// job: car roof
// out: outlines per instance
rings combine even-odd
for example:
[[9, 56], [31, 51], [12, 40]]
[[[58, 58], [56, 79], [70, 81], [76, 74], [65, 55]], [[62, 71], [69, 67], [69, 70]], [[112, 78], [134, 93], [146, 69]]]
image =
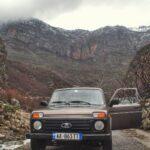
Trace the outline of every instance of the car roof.
[[56, 89], [55, 91], [68, 90], [73, 90], [71, 89], [76, 90], [87, 90], [85, 89], [90, 90], [97, 90], [104, 91], [100, 88], [92, 87], [72, 87], [70, 88], [66, 88]]

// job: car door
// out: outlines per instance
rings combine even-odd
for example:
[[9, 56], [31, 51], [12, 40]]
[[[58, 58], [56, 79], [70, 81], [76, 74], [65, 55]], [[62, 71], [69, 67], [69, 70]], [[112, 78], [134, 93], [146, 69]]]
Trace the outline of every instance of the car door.
[[[119, 101], [119, 103], [114, 105], [111, 107], [110, 108], [110, 112], [112, 120], [112, 130], [121, 129], [135, 128], [139, 128], [141, 126], [142, 118], [142, 109], [140, 104], [140, 100], [138, 92], [136, 88], [123, 88], [116, 90], [110, 101], [115, 100], [113, 99], [118, 99]], [[123, 92], [121, 91], [125, 91], [125, 93], [130, 93], [129, 91], [133, 91], [131, 93], [136, 93], [132, 95], [130, 94], [123, 97], [123, 95], [122, 96], [118, 96], [120, 92], [121, 93]]]

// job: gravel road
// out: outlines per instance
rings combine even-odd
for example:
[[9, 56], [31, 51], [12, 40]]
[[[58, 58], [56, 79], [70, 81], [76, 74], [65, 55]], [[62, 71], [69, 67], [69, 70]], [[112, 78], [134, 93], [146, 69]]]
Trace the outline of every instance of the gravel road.
[[[141, 142], [144, 138], [147, 143], [150, 143], [150, 137], [149, 133], [147, 133], [149, 138], [145, 138], [145, 137], [138, 134], [135, 134], [135, 130], [119, 130], [117, 131], [113, 131], [113, 150], [150, 150], [150, 148], [147, 148], [143, 145], [142, 146]], [[96, 148], [88, 146], [83, 146], [76, 145], [68, 147], [64, 146], [60, 147], [52, 146], [47, 148], [47, 150], [103, 150], [100, 148]], [[21, 145], [18, 143], [11, 144], [13, 143], [11, 141], [8, 145], [7, 143], [7, 147], [3, 148], [0, 145], [0, 150], [30, 150], [29, 146], [30, 141], [28, 140], [27, 140], [24, 145], [24, 149], [23, 146], [18, 147], [17, 145]], [[139, 139], [136, 138], [134, 137], [139, 137]], [[148, 146], [150, 147], [150, 145]]]
[[[136, 140], [136, 139], [131, 136], [131, 137], [122, 131], [118, 131], [120, 130], [116, 131], [113, 131], [113, 150], [150, 150], [149, 148], [147, 148]], [[101, 150], [100, 148], [96, 148], [84, 146], [75, 145], [73, 146], [53, 147], [48, 147], [47, 150]], [[28, 148], [26, 148], [26, 150], [30, 149]]]

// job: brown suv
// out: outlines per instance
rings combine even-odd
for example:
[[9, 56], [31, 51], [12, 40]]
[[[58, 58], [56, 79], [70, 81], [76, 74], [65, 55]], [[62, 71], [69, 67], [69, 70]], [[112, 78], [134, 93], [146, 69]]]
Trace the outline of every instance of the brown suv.
[[[103, 146], [103, 150], [112, 150], [112, 137], [111, 128], [112, 128], [111, 124], [110, 107], [106, 105], [104, 95], [102, 89], [98, 88], [67, 88], [55, 90], [51, 98], [50, 102], [46, 102], [44, 101], [40, 104], [45, 107], [44, 109], [36, 110], [32, 112], [31, 117], [31, 133], [27, 134], [27, 138], [31, 139], [31, 146], [32, 150], [37, 150], [41, 149], [44, 150], [47, 145], [73, 144], [75, 143], [86, 144], [92, 144], [96, 146]], [[113, 106], [113, 103], [110, 103], [111, 107]]]

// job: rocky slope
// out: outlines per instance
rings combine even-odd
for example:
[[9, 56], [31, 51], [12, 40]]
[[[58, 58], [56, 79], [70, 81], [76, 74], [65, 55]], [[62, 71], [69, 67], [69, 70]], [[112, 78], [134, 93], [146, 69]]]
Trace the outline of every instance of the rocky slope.
[[[32, 66], [21, 62], [11, 61], [6, 58], [7, 54], [5, 48], [4, 43], [0, 38], [0, 102], [11, 103], [14, 98], [18, 100], [21, 105], [22, 108], [29, 111], [36, 107], [39, 107], [39, 101], [45, 99], [45, 96], [50, 95], [54, 89], [63, 87], [67, 87], [71, 85], [68, 82], [63, 79], [61, 75], [51, 71], [50, 69], [44, 69], [40, 67], [36, 66]], [[38, 95], [36, 94], [39, 93]]]
[[127, 84], [130, 86], [136, 86], [139, 90], [141, 96], [146, 98], [150, 98], [150, 45], [147, 45], [142, 48], [142, 49], [138, 51], [135, 57], [131, 63], [128, 71], [126, 81], [127, 79]]
[[[8, 58], [11, 62], [15, 61], [15, 63], [28, 65], [32, 68], [37, 67], [54, 73], [60, 76], [61, 80], [67, 82], [71, 86], [98, 86], [103, 88], [107, 93], [111, 89], [117, 88], [121, 86], [121, 81], [125, 74], [127, 70], [129, 64], [139, 48], [146, 44], [150, 42], [150, 30], [142, 31], [134, 31], [122, 26], [108, 27], [101, 28], [94, 31], [79, 30], [75, 30], [71, 31], [53, 27], [48, 25], [41, 21], [36, 19], [32, 19], [28, 20], [21, 20], [16, 22], [12, 22], [4, 24], [0, 27], [0, 34], [3, 38], [6, 44], [6, 49], [8, 52]], [[38, 91], [34, 93], [38, 95], [41, 89], [39, 83], [40, 81], [22, 71], [23, 75], [24, 73], [28, 79], [32, 79], [33, 85], [36, 81]], [[26, 92], [29, 92], [29, 88], [23, 87], [21, 83], [19, 88]], [[11, 86], [18, 87], [17, 82], [10, 82]], [[13, 66], [10, 64], [11, 67], [8, 66], [8, 68], [15, 70], [17, 65]], [[14, 80], [14, 75], [12, 75], [10, 81]], [[30, 69], [31, 74], [34, 74], [34, 70]], [[48, 86], [44, 83], [43, 88]], [[45, 83], [49, 83], [48, 78]], [[21, 79], [24, 76], [20, 76]]]
[[108, 26], [91, 32], [84, 30], [75, 30], [71, 31], [53, 27], [48, 25], [41, 21], [36, 19], [32, 19], [30, 20], [23, 20], [21, 21], [8, 23], [3, 25], [0, 30], [1, 35], [5, 40], [6, 44], [6, 48], [10, 51], [26, 51], [31, 54], [31, 52], [36, 54], [41, 51], [46, 51], [51, 52], [60, 56], [64, 56], [75, 59], [79, 60], [83, 60], [93, 58], [98, 54], [102, 55], [105, 52], [117, 52], [123, 53], [128, 52], [128, 55], [135, 52], [138, 48], [150, 41], [149, 29], [145, 32], [136, 32], [129, 29], [125, 27], [119, 26], [110, 27]]
[[128, 86], [137, 87], [139, 91], [141, 96], [143, 99], [142, 103], [143, 109], [143, 113], [142, 117], [143, 119], [142, 124], [143, 122], [143, 128], [146, 129], [150, 129], [150, 45], [146, 45], [148, 46], [144, 46], [140, 51], [139, 50], [135, 57], [131, 63], [127, 74], [126, 81]]
[[142, 120], [143, 118], [142, 123], [142, 127], [146, 130], [150, 130], [150, 98], [145, 100], [144, 98], [142, 105], [143, 105], [143, 110], [142, 113], [143, 111], [142, 116]]
[[[11, 96], [8, 92], [8, 88], [6, 78], [6, 73], [7, 75], [6, 69], [7, 53], [6, 53], [4, 44], [0, 38], [0, 143], [3, 143], [4, 141], [11, 140], [16, 140], [23, 139], [25, 138], [25, 134], [29, 129], [29, 115], [22, 110], [20, 108], [20, 103], [18, 100], [14, 99], [16, 97], [11, 97]], [[13, 105], [9, 104], [11, 103], [15, 105]]]
[[20, 140], [25, 139], [25, 135], [29, 130], [29, 114], [20, 109], [19, 107], [11, 105], [7, 103], [0, 102], [0, 139], [1, 143], [5, 141], [7, 141]]
[[5, 83], [6, 77], [6, 70], [5, 72], [6, 68], [5, 66], [6, 64], [6, 59], [7, 53], [6, 53], [4, 44], [1, 38], [0, 39], [0, 87], [4, 87], [6, 82]]
[[7, 69], [8, 77], [8, 85], [11, 87], [15, 89], [19, 89], [21, 92], [28, 93], [28, 95], [33, 96], [49, 96], [52, 92], [54, 89], [59, 88], [72, 86], [66, 81], [65, 81], [61, 75], [55, 72], [54, 72], [50, 69], [45, 69], [41, 67], [36, 66], [32, 66], [21, 62], [19, 63], [15, 61], [11, 61], [9, 60], [6, 65], [8, 66], [8, 71]]

